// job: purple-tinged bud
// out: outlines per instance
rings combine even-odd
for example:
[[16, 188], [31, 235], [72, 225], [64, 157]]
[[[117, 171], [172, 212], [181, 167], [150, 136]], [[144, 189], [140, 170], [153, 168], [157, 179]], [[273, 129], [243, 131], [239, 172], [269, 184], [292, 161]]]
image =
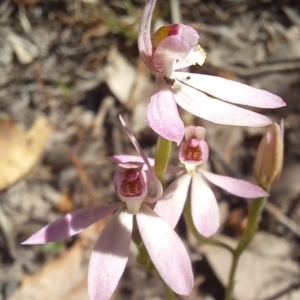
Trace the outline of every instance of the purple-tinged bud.
[[179, 158], [182, 164], [184, 164], [186, 169], [188, 173], [195, 173], [198, 166], [206, 162], [208, 158], [209, 153], [209, 149], [207, 144], [204, 139], [206, 130], [202, 127], [196, 126], [186, 126], [185, 129], [185, 135], [180, 145]]
[[278, 179], [281, 173], [283, 164], [284, 149], [283, 130], [283, 121], [280, 126], [278, 124], [274, 123], [268, 128], [263, 137], [259, 145], [254, 165], [254, 174], [259, 185], [268, 191], [275, 183]]

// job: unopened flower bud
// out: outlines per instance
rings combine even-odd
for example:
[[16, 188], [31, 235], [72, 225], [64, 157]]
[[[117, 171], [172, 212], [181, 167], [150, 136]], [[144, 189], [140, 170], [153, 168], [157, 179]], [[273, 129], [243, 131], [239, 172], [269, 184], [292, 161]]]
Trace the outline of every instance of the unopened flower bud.
[[281, 173], [283, 164], [284, 145], [283, 136], [283, 121], [280, 126], [278, 124], [274, 123], [268, 128], [263, 137], [259, 145], [254, 165], [254, 174], [260, 186], [264, 188], [265, 190], [269, 190], [275, 183], [278, 179]]

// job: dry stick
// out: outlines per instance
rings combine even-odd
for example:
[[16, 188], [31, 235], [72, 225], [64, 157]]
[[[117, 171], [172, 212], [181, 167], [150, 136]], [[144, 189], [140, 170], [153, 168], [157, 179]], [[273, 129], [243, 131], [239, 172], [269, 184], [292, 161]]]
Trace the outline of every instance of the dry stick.
[[89, 177], [82, 163], [79, 158], [76, 154], [74, 154], [71, 156], [71, 160], [76, 169], [77, 170], [80, 182], [84, 190], [90, 198], [92, 200], [92, 204], [95, 205], [99, 204], [100, 201], [99, 200], [100, 198], [93, 185], [89, 178]]
[[276, 63], [269, 65], [265, 65], [257, 66], [254, 68], [250, 68], [252, 69], [237, 67], [228, 65], [218, 66], [220, 67], [227, 70], [232, 72], [240, 76], [246, 77], [264, 75], [262, 74], [271, 73], [275, 73], [291, 71], [295, 71], [300, 69], [300, 61], [296, 59], [294, 60], [296, 61], [284, 62]]
[[104, 120], [106, 116], [114, 105], [114, 98], [111, 96], [106, 96], [100, 106], [96, 116], [95, 119], [92, 132], [92, 137], [95, 138], [99, 138], [102, 132], [103, 128]]
[[33, 67], [34, 75], [35, 78], [43, 96], [45, 103], [47, 103], [51, 98], [51, 96], [46, 84], [45, 83], [41, 75], [41, 70], [40, 72], [41, 67], [41, 63], [40, 62], [36, 62]]
[[171, 13], [171, 17], [172, 23], [179, 24], [181, 23], [181, 19], [180, 4], [180, 0], [170, 0]]
[[300, 227], [288, 217], [276, 206], [272, 203], [268, 202], [267, 203], [265, 207], [268, 212], [273, 216], [275, 217], [277, 221], [278, 221], [285, 226], [295, 234], [299, 237], [300, 237]]
[[20, 4], [18, 5], [19, 11], [19, 15], [21, 26], [22, 26], [24, 31], [28, 34], [30, 34], [32, 30], [30, 22], [28, 19], [26, 12], [26, 10], [24, 4]]
[[0, 229], [2, 230], [6, 243], [9, 254], [12, 259], [16, 259], [18, 258], [16, 246], [15, 241], [16, 235], [14, 230], [14, 226], [6, 215], [2, 208], [1, 203], [0, 205]]

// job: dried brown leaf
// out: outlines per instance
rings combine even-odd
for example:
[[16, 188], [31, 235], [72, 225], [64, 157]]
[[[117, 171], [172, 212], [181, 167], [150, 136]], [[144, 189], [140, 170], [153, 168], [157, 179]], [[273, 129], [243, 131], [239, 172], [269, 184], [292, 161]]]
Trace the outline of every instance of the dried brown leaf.
[[8, 119], [0, 122], [0, 191], [15, 183], [29, 172], [33, 166], [37, 163], [41, 156], [47, 142], [52, 132], [52, 129], [45, 118], [38, 118], [27, 132], [17, 127], [16, 126], [13, 121]]
[[[87, 267], [90, 254], [95, 242], [107, 221], [107, 218], [106, 218], [85, 229], [80, 235], [80, 240], [77, 240], [71, 248], [60, 257], [50, 262], [35, 274], [31, 276], [25, 275], [21, 285], [8, 300], [52, 300], [79, 299], [83, 300], [87, 299], [86, 285]], [[78, 298], [80, 294], [83, 298]], [[79, 295], [75, 294], [77, 290]]]

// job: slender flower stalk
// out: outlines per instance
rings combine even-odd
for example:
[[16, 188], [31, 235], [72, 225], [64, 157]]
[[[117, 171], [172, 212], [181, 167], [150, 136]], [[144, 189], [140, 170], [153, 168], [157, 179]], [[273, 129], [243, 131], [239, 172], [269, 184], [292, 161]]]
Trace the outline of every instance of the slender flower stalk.
[[233, 250], [232, 255], [232, 261], [229, 276], [227, 287], [226, 286], [225, 300], [231, 300], [234, 288], [234, 284], [235, 274], [237, 269], [240, 256], [250, 243], [255, 235], [258, 229], [258, 223], [263, 209], [267, 200], [266, 196], [261, 198], [258, 198], [253, 200], [250, 205], [249, 214], [248, 218], [247, 225], [243, 234], [241, 237], [236, 249]]
[[164, 175], [167, 169], [168, 164], [172, 147], [172, 143], [170, 141], [163, 138], [159, 136], [158, 139], [156, 146], [155, 155], [155, 161], [154, 170], [157, 177], [163, 185], [165, 184]]
[[[284, 135], [283, 122], [282, 121], [280, 126], [274, 123], [269, 127], [263, 137], [258, 149], [254, 165], [254, 174], [260, 186], [268, 192], [278, 179], [281, 173], [283, 162], [283, 154], [284, 144], [283, 137]], [[240, 256], [253, 239], [258, 229], [258, 225], [262, 212], [268, 198], [262, 197], [253, 200], [250, 205], [247, 225], [243, 234], [236, 248], [233, 252], [233, 258], [228, 283], [226, 290], [225, 300], [231, 300], [234, 287], [234, 280]]]
[[198, 45], [199, 35], [192, 27], [182, 24], [172, 24], [161, 28], [151, 37], [151, 22], [156, 0], [147, 0], [139, 27], [138, 44], [140, 55], [149, 69], [156, 78], [156, 82], [146, 112], [146, 117], [151, 128], [158, 134], [164, 138], [175, 142], [179, 145], [184, 135], [184, 125], [178, 113], [177, 104], [187, 111], [194, 115], [212, 122], [220, 124], [242, 126], [265, 126], [271, 124], [271, 120], [265, 116], [234, 105], [235, 104], [271, 109], [286, 106], [285, 102], [279, 97], [269, 92], [219, 77], [185, 72], [179, 70], [197, 64], [202, 66], [206, 57], [204, 50]]
[[158, 201], [155, 207], [155, 212], [168, 222], [173, 229], [176, 226], [184, 207], [187, 198], [191, 197], [191, 213], [194, 224], [199, 233], [205, 237], [209, 237], [216, 233], [219, 227], [220, 223], [219, 209], [216, 198], [207, 181], [214, 184], [228, 192], [234, 195], [245, 198], [250, 198], [265, 197], [269, 195], [260, 187], [243, 180], [233, 178], [214, 174], [203, 170], [201, 166], [208, 160], [209, 150], [208, 146], [205, 140], [205, 129], [197, 126], [187, 126], [185, 129], [185, 136], [180, 145], [179, 158], [181, 162], [184, 166], [181, 170], [182, 174], [165, 190], [162, 196]]
[[[26, 240], [23, 244], [41, 244], [68, 237], [80, 232], [85, 228], [112, 213], [114, 215], [102, 232], [93, 250], [89, 264], [88, 277], [88, 292], [91, 300], [108, 300], [112, 295], [124, 271], [129, 255], [129, 248], [132, 236], [133, 226], [133, 218], [135, 217], [140, 236], [150, 257], [160, 276], [172, 291], [178, 294], [188, 296], [191, 292], [194, 281], [191, 264], [187, 251], [179, 237], [168, 224], [153, 211], [149, 205], [154, 202], [161, 196], [162, 190], [161, 185], [157, 179], [149, 162], [132, 134], [126, 126], [124, 120], [120, 119], [130, 139], [141, 157], [137, 159], [133, 156], [119, 155], [111, 159], [118, 163], [119, 168], [116, 172], [114, 178], [114, 187], [121, 201], [92, 208], [83, 209], [70, 213], [45, 227]], [[155, 198], [151, 198], [147, 196], [152, 182], [155, 186], [157, 191]]]
[[231, 246], [227, 245], [227, 244], [220, 241], [214, 240], [215, 239], [205, 237], [200, 234], [199, 233], [196, 228], [193, 221], [192, 217], [191, 208], [190, 204], [189, 204], [185, 206], [185, 219], [188, 227], [191, 231], [196, 239], [197, 240], [201, 243], [202, 243], [213, 246], [218, 247], [225, 249], [231, 253], [232, 254], [233, 254], [233, 250]]

